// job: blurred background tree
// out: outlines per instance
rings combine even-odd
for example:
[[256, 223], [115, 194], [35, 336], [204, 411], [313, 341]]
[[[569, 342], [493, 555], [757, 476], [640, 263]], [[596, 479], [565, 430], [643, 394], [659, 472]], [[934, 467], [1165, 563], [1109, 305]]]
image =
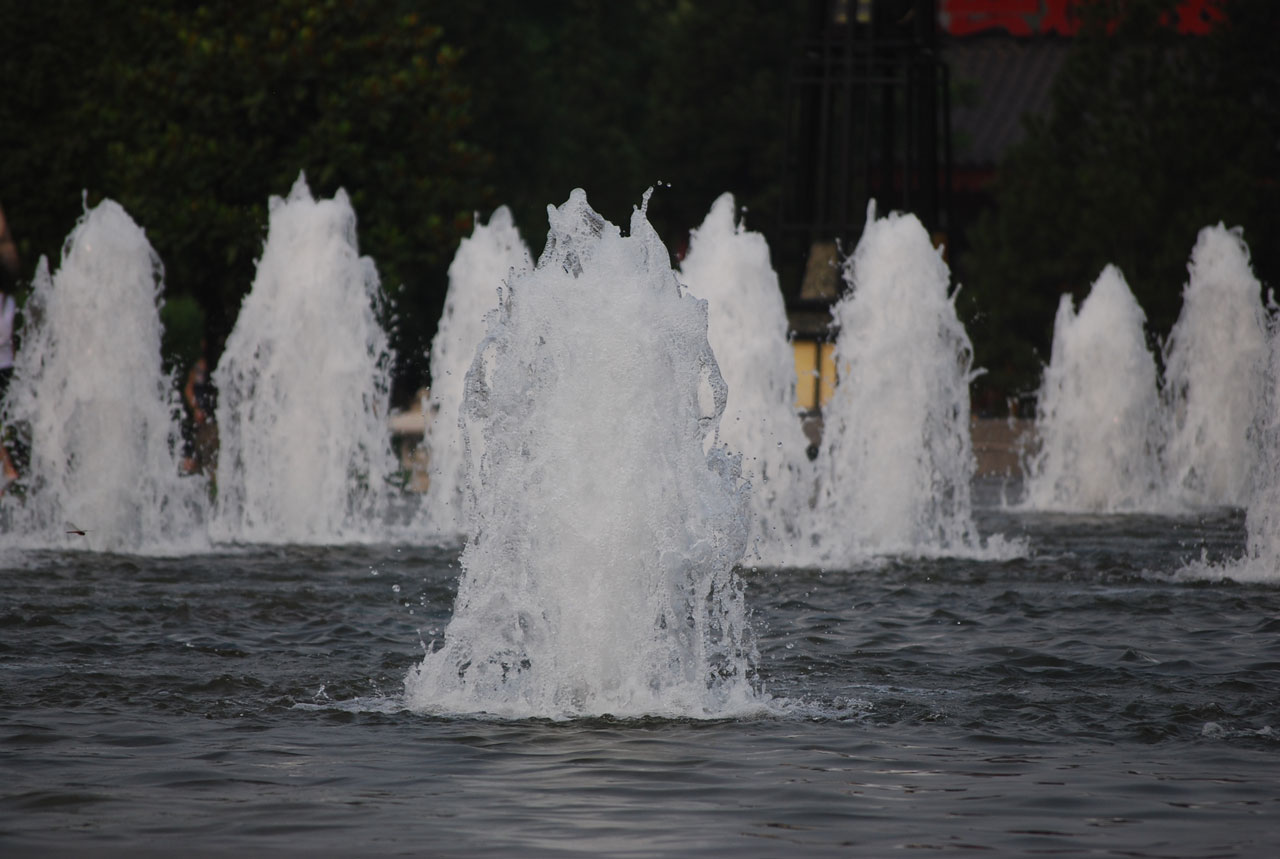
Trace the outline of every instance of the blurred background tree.
[[976, 382], [975, 401], [998, 407], [1001, 400], [1034, 392], [1051, 345], [1053, 318], [1062, 292], [1082, 299], [1107, 262], [1118, 264], [1147, 317], [1154, 345], [1169, 332], [1180, 311], [1190, 253], [1200, 228], [1220, 222], [1244, 226], [1258, 276], [1273, 284], [1280, 271], [1280, 210], [1276, 186], [1280, 164], [1280, 70], [1274, 40], [1280, 32], [1280, 5], [1269, 0], [1231, 0], [1222, 4], [1224, 18], [1204, 37], [1180, 36], [1169, 23], [1176, 3], [1169, 0], [1096, 0], [1078, 6], [1084, 25], [1055, 84], [1051, 115], [1030, 124], [1026, 138], [1007, 156], [998, 173], [994, 207], [985, 212], [971, 232], [972, 250], [963, 261], [967, 281], [960, 297], [978, 363], [989, 371]]
[[[52, 0], [39, 4], [0, 0], [0, 67], [8, 92], [0, 107], [0, 195], [30, 271], [41, 253], [52, 261], [85, 205], [115, 198], [144, 229], [166, 267], [167, 296], [193, 299], [203, 310], [213, 360], [233, 325], [265, 238], [268, 196], [286, 194], [301, 170], [318, 197], [346, 188], [358, 216], [360, 249], [376, 261], [391, 310], [398, 400], [428, 381], [425, 355], [443, 304], [447, 265], [475, 215], [508, 203], [536, 255], [546, 232], [546, 205], [562, 203], [580, 185], [605, 217], [624, 224], [648, 187], [666, 181], [651, 203], [650, 216], [674, 248], [701, 219], [717, 195], [731, 189], [744, 205], [765, 213], [776, 192], [778, 122], [791, 4], [752, 0], [641, 0], [629, 4], [581, 0], [497, 0], [484, 4], [416, 0], [279, 0], [261, 5], [224, 0]], [[196, 348], [170, 332], [173, 356]], [[190, 328], [192, 307], [165, 314]], [[753, 226], [768, 228], [764, 213]]]
[[[635, 0], [492, 0], [483, 4], [424, 0], [278, 0], [260, 5], [224, 0], [0, 0], [0, 68], [7, 90], [0, 104], [0, 195], [29, 276], [39, 255], [56, 256], [85, 204], [117, 199], [143, 228], [166, 266], [168, 301], [183, 301], [166, 315], [168, 353], [182, 361], [201, 318], [214, 361], [251, 283], [265, 237], [268, 197], [286, 194], [301, 171], [318, 197], [346, 188], [358, 216], [360, 249], [376, 261], [382, 280], [397, 361], [396, 400], [428, 382], [426, 353], [442, 308], [448, 264], [475, 216], [507, 203], [536, 255], [546, 234], [545, 209], [581, 186], [602, 215], [622, 225], [651, 185], [650, 219], [675, 252], [718, 195], [729, 190], [776, 250], [787, 67], [806, 22], [826, 0]], [[1276, 172], [1280, 154], [1280, 86], [1274, 42], [1280, 5], [1269, 0], [1223, 0], [1226, 22], [1204, 38], [1180, 36], [1160, 22], [1176, 0], [1084, 0], [1076, 6], [1092, 17], [1058, 79], [1053, 107], [1000, 166], [992, 207], [956, 246], [964, 287], [958, 300], [985, 374], [974, 385], [979, 403], [996, 404], [1036, 388], [1061, 291], [1082, 295], [1108, 261], [1120, 264], [1158, 336], [1167, 332], [1178, 312], [1187, 259], [1199, 228], [1220, 221], [1243, 225], [1261, 278], [1273, 283], [1280, 265]]]
[[388, 319], [405, 378], [414, 386], [425, 381], [424, 351], [442, 302], [443, 272], [460, 238], [469, 232], [473, 208], [491, 205], [494, 193], [484, 180], [491, 158], [468, 138], [471, 93], [457, 69], [461, 54], [411, 3], [392, 0], [281, 0], [267, 4], [146, 0], [135, 3], [56, 0], [46, 4], [5, 4], [0, 24], [4, 73], [12, 95], [0, 106], [0, 128], [4, 128], [3, 200], [30, 264], [39, 253], [55, 257], [83, 202], [90, 206], [107, 197], [117, 200], [144, 229], [166, 267], [167, 295], [194, 298], [206, 313], [210, 345], [216, 350], [234, 322], [265, 238], [268, 198], [286, 194], [301, 171], [318, 197], [346, 188], [358, 215], [361, 252], [374, 257], [396, 318]]
[[594, 208], [614, 222], [625, 225], [646, 189], [657, 186], [649, 207], [649, 218], [673, 249], [702, 221], [716, 196], [732, 190], [743, 205], [759, 213], [751, 228], [771, 230], [778, 184], [785, 65], [799, 27], [804, 0], [637, 0], [602, 4], [593, 0], [493, 0], [484, 4], [440, 4], [438, 12], [448, 32], [466, 46], [466, 67], [473, 85], [474, 137], [495, 155], [491, 177], [536, 256], [547, 231], [546, 206], [564, 203], [573, 187], [584, 187]]

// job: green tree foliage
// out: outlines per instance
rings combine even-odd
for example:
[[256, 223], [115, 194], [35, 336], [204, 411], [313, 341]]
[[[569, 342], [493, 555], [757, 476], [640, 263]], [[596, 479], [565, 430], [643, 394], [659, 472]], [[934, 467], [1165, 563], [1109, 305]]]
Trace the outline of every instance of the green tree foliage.
[[725, 191], [734, 192], [737, 204], [746, 208], [748, 226], [772, 238], [781, 196], [780, 176], [785, 109], [785, 73], [804, 20], [804, 4], [761, 0], [711, 3], [682, 0], [671, 7], [662, 23], [669, 55], [652, 72], [649, 111], [649, 137], [656, 162], [651, 168], [672, 186], [662, 193], [668, 200], [659, 212], [670, 239], [676, 246], [703, 220], [712, 202]]
[[1148, 316], [1149, 329], [1157, 339], [1166, 335], [1180, 311], [1187, 262], [1199, 228], [1220, 222], [1243, 226], [1259, 277], [1273, 285], [1280, 274], [1280, 206], [1275, 205], [1280, 146], [1280, 74], [1273, 40], [1280, 31], [1280, 5], [1267, 0], [1232, 0], [1223, 4], [1226, 20], [1205, 37], [1181, 37], [1168, 25], [1170, 4], [1161, 0], [1107, 0], [1085, 6], [1085, 25], [1055, 86], [1051, 115], [1029, 126], [1027, 136], [999, 169], [996, 205], [974, 228], [963, 300], [979, 364], [990, 371], [976, 382], [976, 401], [989, 405], [1034, 390], [1049, 352], [1055, 310], [1062, 292], [1082, 298], [1107, 262], [1118, 264]]
[[[7, 85], [0, 113], [0, 197], [30, 273], [39, 254], [55, 256], [85, 202], [118, 199], [145, 229], [167, 267], [169, 295], [193, 298], [205, 312], [213, 351], [233, 324], [265, 237], [267, 198], [285, 193], [301, 170], [321, 196], [345, 187], [359, 216], [361, 251], [375, 258], [394, 311], [400, 393], [426, 382], [425, 351], [440, 315], [448, 263], [476, 213], [507, 202], [535, 252], [546, 229], [545, 210], [580, 185], [605, 216], [622, 223], [645, 189], [660, 182], [649, 215], [671, 247], [678, 247], [721, 192], [732, 191], [773, 246], [787, 63], [810, 4], [802, 0], [633, 0], [493, 0], [484, 4], [421, 0], [127, 0], [0, 0], [0, 71]], [[1227, 21], [1207, 37], [1181, 37], [1161, 22], [1173, 0], [1093, 0], [1081, 6], [1092, 17], [1061, 76], [1051, 114], [1036, 124], [1000, 171], [995, 207], [970, 234], [971, 250], [957, 262], [966, 284], [959, 298], [985, 375], [976, 382], [980, 405], [1034, 389], [1049, 348], [1054, 310], [1063, 291], [1081, 296], [1108, 261], [1120, 265], [1160, 336], [1179, 311], [1187, 258], [1199, 227], [1220, 221], [1244, 227], [1259, 275], [1273, 284], [1280, 269], [1280, 207], [1275, 204], [1280, 88], [1273, 42], [1280, 5], [1269, 0], [1224, 0]]]
[[585, 188], [593, 206], [612, 221], [624, 223], [646, 189], [659, 184], [649, 207], [650, 218], [673, 249], [699, 224], [717, 195], [731, 190], [742, 204], [761, 214], [750, 223], [755, 230], [772, 226], [777, 196], [785, 65], [804, 3], [767, 0], [639, 0], [622, 4], [586, 0], [494, 0], [484, 4], [441, 4], [439, 12], [448, 32], [466, 46], [466, 67], [474, 86], [475, 139], [495, 155], [492, 177], [501, 201], [511, 206], [524, 235], [537, 253], [546, 228], [545, 206], [563, 202], [574, 187]]
[[675, 249], [720, 193], [731, 190], [750, 211], [750, 227], [768, 232], [774, 219], [786, 63], [805, 0], [646, 0], [606, 4], [588, 0], [493, 0], [484, 4], [421, 0], [201, 0], [43, 0], [38, 4], [0, 0], [0, 70], [7, 86], [0, 105], [0, 195], [30, 271], [41, 253], [54, 258], [85, 203], [114, 198], [143, 226], [166, 266], [168, 294], [193, 298], [204, 309], [214, 359], [249, 287], [265, 236], [268, 196], [285, 194], [301, 170], [318, 196], [346, 188], [358, 214], [361, 251], [374, 257], [394, 311], [400, 395], [426, 381], [425, 352], [439, 317], [449, 263], [475, 212], [486, 215], [499, 203], [509, 204], [535, 253], [546, 231], [546, 205], [562, 203], [574, 187], [584, 187], [600, 212], [623, 224], [647, 187], [663, 183], [650, 202], [650, 218]]
[[[39, 255], [48, 255], [56, 266], [58, 250], [81, 211], [81, 192], [103, 172], [103, 135], [100, 129], [85, 125], [85, 104], [106, 99], [108, 89], [95, 69], [98, 59], [125, 49], [128, 18], [126, 4], [111, 0], [49, 0], [39, 3], [10, 2], [0, 2], [0, 73], [5, 85], [0, 104], [0, 200], [23, 259], [24, 277], [29, 278]], [[105, 25], [96, 26], [100, 14]]]
[[160, 311], [160, 317], [163, 328], [162, 357], [165, 372], [174, 375], [181, 384], [182, 369], [191, 367], [201, 356], [202, 351], [208, 352], [206, 337], [207, 322], [204, 311], [200, 304], [190, 295], [178, 295], [167, 298]]
[[166, 266], [168, 291], [195, 296], [207, 310], [215, 339], [229, 332], [263, 246], [268, 196], [285, 194], [301, 170], [318, 196], [346, 188], [358, 216], [361, 251], [372, 256], [401, 319], [393, 338], [402, 358], [400, 372], [416, 385], [426, 381], [422, 358], [442, 303], [442, 271], [461, 237], [469, 231], [472, 209], [490, 202], [482, 178], [489, 158], [468, 139], [470, 91], [457, 71], [461, 53], [444, 39], [442, 30], [414, 11], [415, 3], [392, 0], [280, 0], [264, 4], [217, 0], [198, 3], [158, 0], [128, 4], [54, 0], [50, 9], [33, 6], [30, 20], [15, 14], [21, 33], [37, 47], [6, 63], [7, 79], [36, 84], [28, 105], [5, 107], [6, 142], [32, 173], [18, 176], [5, 165], [5, 206], [14, 212], [15, 230], [30, 237], [30, 250], [49, 254], [75, 221], [66, 200], [48, 206], [50, 190], [79, 207], [81, 187], [90, 206], [105, 196], [118, 200], [144, 229]]
[[563, 202], [574, 187], [584, 186], [596, 208], [612, 217], [628, 212], [644, 189], [639, 169], [644, 111], [643, 80], [654, 61], [655, 40], [636, 37], [645, 32], [643, 11], [638, 4], [571, 0], [559, 3], [498, 2], [478, 10], [480, 17], [465, 22], [472, 72], [477, 78], [493, 75], [478, 112], [477, 130], [497, 154], [495, 177], [531, 241], [537, 243], [546, 225], [545, 206]]

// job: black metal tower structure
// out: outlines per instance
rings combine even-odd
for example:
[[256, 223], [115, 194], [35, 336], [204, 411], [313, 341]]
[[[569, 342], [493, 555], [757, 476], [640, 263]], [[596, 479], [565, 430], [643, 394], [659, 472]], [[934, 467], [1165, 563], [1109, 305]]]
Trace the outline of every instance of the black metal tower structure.
[[864, 227], [868, 201], [875, 199], [879, 212], [910, 211], [934, 234], [945, 234], [949, 227], [951, 155], [947, 68], [938, 53], [937, 0], [811, 0], [807, 8], [806, 34], [795, 53], [788, 74], [788, 112], [784, 152], [780, 231], [790, 247], [812, 249], [816, 243], [837, 242], [849, 253]]

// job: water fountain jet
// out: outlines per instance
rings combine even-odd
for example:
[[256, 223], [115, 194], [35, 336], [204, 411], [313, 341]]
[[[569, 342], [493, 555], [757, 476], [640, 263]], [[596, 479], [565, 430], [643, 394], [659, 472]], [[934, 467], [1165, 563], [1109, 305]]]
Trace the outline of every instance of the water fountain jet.
[[955, 310], [946, 264], [917, 217], [895, 213], [878, 219], [872, 202], [863, 235], [843, 270], [850, 290], [833, 308], [833, 323], [839, 330], [835, 351], [839, 380], [823, 415], [825, 426], [817, 460], [820, 484], [812, 528], [816, 563], [837, 563], [872, 554], [966, 555], [1017, 550], [999, 537], [984, 547], [972, 519], [971, 482], [976, 466], [969, 430], [969, 384], [972, 378], [972, 346]]
[[691, 232], [688, 252], [680, 266], [680, 274], [692, 294], [709, 302], [708, 337], [728, 387], [728, 399], [719, 437], [730, 449], [742, 454], [744, 473], [751, 481], [751, 542], [754, 557], [762, 563], [781, 564], [793, 557], [815, 476], [806, 452], [808, 444], [794, 407], [796, 380], [785, 306], [764, 236], [735, 223], [734, 196], [726, 193], [715, 201], [702, 225]]
[[727, 394], [707, 338], [707, 304], [687, 295], [674, 276], [667, 251], [639, 208], [627, 237], [591, 209], [578, 189], [562, 207], [549, 209], [548, 243], [536, 267], [508, 285], [467, 377], [464, 404], [473, 522], [453, 614], [442, 641], [406, 678], [406, 701], [414, 710], [560, 719], [593, 715], [715, 717], [761, 706], [753, 686], [754, 643], [734, 566], [746, 545], [745, 493], [732, 458], [714, 439]]
[[386, 422], [389, 404], [391, 351], [377, 317], [379, 282], [373, 260], [359, 255], [356, 242], [356, 219], [346, 194], [340, 189], [332, 200], [315, 200], [301, 174], [287, 198], [271, 197], [268, 235], [254, 282], [212, 377], [220, 393], [216, 413], [221, 445], [217, 468], [218, 497], [211, 533], [224, 542], [329, 543], [378, 538], [383, 532], [389, 479], [395, 469]]
[[532, 267], [531, 255], [515, 226], [510, 210], [505, 205], [494, 211], [487, 224], [477, 222], [472, 235], [462, 241], [448, 271], [449, 283], [442, 314], [430, 351], [431, 392], [427, 408], [433, 411], [423, 440], [429, 456], [429, 482], [416, 530], [448, 539], [461, 539], [467, 532], [465, 493], [466, 459], [460, 422], [465, 377], [485, 332], [485, 315], [497, 307], [499, 289], [516, 275]]
[[1051, 362], [1045, 370], [1039, 394], [1035, 428], [1039, 448], [1027, 458], [1024, 505], [1027, 509], [1099, 513], [1158, 510], [1169, 505], [1160, 493], [1164, 482], [1159, 456], [1165, 420], [1159, 399], [1156, 364], [1143, 336], [1145, 317], [1118, 268], [1108, 264], [1098, 278], [1077, 313], [1070, 295], [1063, 295], [1055, 322]]
[[1229, 230], [1220, 224], [1201, 229], [1192, 253], [1180, 317], [1171, 332], [1164, 354], [1165, 395], [1172, 425], [1164, 456], [1171, 496], [1189, 507], [1248, 505], [1260, 447], [1251, 436], [1262, 415], [1268, 362], [1267, 315], [1261, 299], [1261, 284], [1251, 271], [1248, 248], [1239, 229]]
[[51, 277], [46, 259], [40, 260], [28, 304], [14, 378], [3, 406], [3, 425], [22, 427], [29, 440], [29, 463], [18, 488], [2, 498], [9, 539], [23, 544], [65, 546], [69, 537], [94, 550], [157, 552], [197, 550], [206, 544], [202, 527], [208, 501], [206, 480], [181, 476], [180, 410], [172, 381], [162, 370], [158, 305], [163, 288], [163, 266], [144, 233], [117, 202], [106, 200], [86, 211], [64, 244], [60, 267]]

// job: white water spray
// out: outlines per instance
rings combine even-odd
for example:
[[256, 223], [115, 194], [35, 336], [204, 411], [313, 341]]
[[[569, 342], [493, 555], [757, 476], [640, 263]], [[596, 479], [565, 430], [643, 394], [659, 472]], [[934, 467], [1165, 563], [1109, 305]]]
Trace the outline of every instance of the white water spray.
[[467, 378], [464, 410], [474, 511], [454, 613], [441, 646], [406, 677], [406, 700], [412, 708], [431, 712], [488, 713], [514, 717], [640, 716], [715, 717], [761, 706], [750, 679], [755, 649], [734, 567], [746, 545], [746, 502], [733, 459], [713, 440], [725, 403], [725, 387], [707, 339], [707, 304], [684, 294], [670, 267], [669, 255], [640, 209], [633, 214], [629, 238], [591, 209], [578, 189], [560, 209], [550, 208], [547, 247], [534, 270], [514, 280], [505, 293]]
[[1163, 416], [1158, 392], [1156, 364], [1144, 338], [1145, 316], [1117, 267], [1107, 265], [1076, 313], [1070, 294], [1062, 297], [1055, 323], [1051, 361], [1044, 374], [1037, 406], [1036, 431], [1039, 447], [1026, 463], [1025, 507], [1040, 510], [1088, 512], [1153, 511], [1169, 505], [1161, 496], [1163, 480], [1159, 455], [1162, 440]]
[[106, 200], [84, 214], [64, 245], [59, 271], [50, 277], [47, 261], [41, 258], [25, 314], [26, 321], [12, 385], [4, 404], [4, 425], [21, 427], [29, 437], [30, 460], [21, 482], [25, 497], [12, 490], [3, 498], [10, 539], [25, 544], [121, 551], [187, 551], [204, 546], [203, 520], [209, 489], [203, 477], [180, 477], [179, 408], [171, 379], [162, 372], [159, 306], [164, 269], [142, 230], [116, 202]]
[[1221, 224], [1201, 229], [1188, 266], [1190, 278], [1184, 290], [1182, 311], [1165, 348], [1165, 392], [1173, 427], [1164, 454], [1172, 499], [1179, 499], [1187, 506], [1247, 506], [1260, 447], [1251, 436], [1259, 419], [1265, 391], [1268, 353], [1266, 312], [1262, 303], [1261, 284], [1251, 271], [1248, 248], [1239, 229], [1229, 231]]
[[764, 236], [735, 224], [734, 197], [726, 193], [715, 201], [702, 225], [691, 233], [689, 250], [681, 265], [681, 276], [692, 294], [709, 302], [708, 337], [728, 387], [728, 400], [719, 436], [730, 449], [742, 453], [744, 474], [751, 480], [751, 541], [755, 554], [765, 563], [782, 562], [793, 556], [815, 475], [806, 454], [807, 443], [794, 407], [796, 381], [785, 306]]
[[1259, 472], [1246, 516], [1247, 550], [1244, 558], [1216, 572], [1239, 581], [1280, 581], [1280, 330], [1273, 326], [1268, 343], [1268, 376], [1263, 419], [1259, 427]]
[[834, 354], [840, 379], [824, 414], [824, 432], [817, 462], [821, 484], [814, 513], [815, 562], [840, 563], [870, 554], [971, 554], [1008, 549], [1004, 542], [984, 549], [973, 522], [970, 484], [976, 465], [969, 432], [969, 383], [972, 377], [972, 347], [948, 293], [949, 270], [920, 222], [912, 215], [895, 213], [877, 220], [872, 202], [863, 235], [843, 271], [851, 291], [833, 308], [834, 324], [840, 328]]
[[391, 351], [377, 319], [378, 279], [373, 260], [357, 254], [355, 214], [341, 189], [332, 200], [315, 201], [301, 175], [286, 199], [271, 198], [268, 236], [254, 281], [213, 377], [220, 394], [216, 413], [221, 445], [217, 470], [218, 497], [213, 532], [220, 541], [323, 543], [376, 538], [384, 526], [387, 480], [394, 470], [387, 427]]
[[461, 538], [467, 531], [465, 494], [466, 460], [460, 421], [465, 377], [485, 332], [485, 315], [497, 307], [499, 289], [513, 277], [533, 267], [530, 253], [514, 224], [510, 210], [504, 206], [495, 210], [487, 224], [476, 223], [472, 236], [462, 241], [448, 271], [449, 285], [440, 322], [430, 351], [431, 393], [428, 407], [434, 411], [424, 441], [429, 457], [429, 483], [417, 529], [444, 538]]
[[1269, 326], [1266, 382], [1260, 410], [1262, 414], [1252, 434], [1257, 446], [1257, 465], [1246, 515], [1247, 542], [1244, 557], [1221, 564], [1197, 560], [1190, 561], [1178, 574], [1180, 578], [1194, 580], [1216, 580], [1229, 579], [1240, 582], [1280, 582], [1280, 330], [1273, 319]]

